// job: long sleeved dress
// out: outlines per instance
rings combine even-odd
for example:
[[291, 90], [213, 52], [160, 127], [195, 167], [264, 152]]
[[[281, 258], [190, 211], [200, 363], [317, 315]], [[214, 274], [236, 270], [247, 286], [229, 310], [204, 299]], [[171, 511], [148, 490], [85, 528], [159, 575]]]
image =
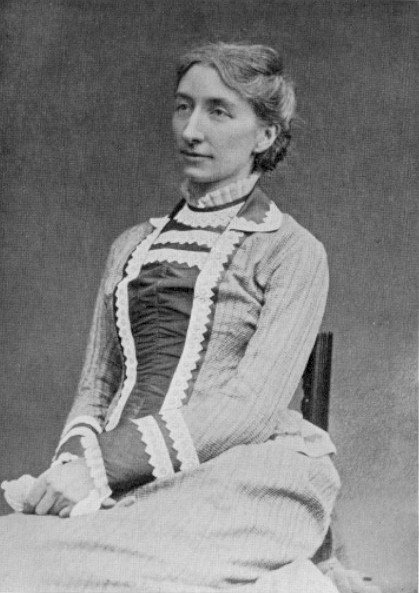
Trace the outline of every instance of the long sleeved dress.
[[[49, 517], [14, 516], [7, 527], [17, 541], [29, 522], [38, 523], [36, 541], [28, 543], [24, 572], [18, 584], [11, 562], [4, 575], [10, 590], [29, 582], [33, 590], [51, 591], [130, 590], [157, 592], [235, 590], [264, 591], [289, 562], [313, 556], [327, 529], [339, 479], [329, 457], [335, 450], [328, 436], [287, 407], [300, 379], [320, 325], [328, 288], [327, 262], [322, 245], [288, 215], [283, 215], [255, 184], [253, 177], [206, 196], [195, 206], [182, 199], [170, 215], [127, 230], [113, 245], [98, 295], [87, 355], [78, 392], [54, 458], [60, 463], [84, 455], [101, 498], [135, 492], [134, 504], [66, 520]], [[43, 556], [42, 571], [33, 563], [33, 547], [38, 550], [36, 565]]]

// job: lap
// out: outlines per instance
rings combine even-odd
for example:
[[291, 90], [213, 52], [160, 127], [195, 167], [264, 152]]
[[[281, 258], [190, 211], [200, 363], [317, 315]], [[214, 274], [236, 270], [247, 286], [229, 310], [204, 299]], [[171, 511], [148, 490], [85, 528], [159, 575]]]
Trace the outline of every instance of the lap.
[[[14, 515], [0, 519], [1, 529], [10, 534], [7, 563], [0, 562], [6, 569], [9, 591], [128, 591], [142, 583], [141, 591], [152, 591], [152, 582], [171, 583], [173, 591], [202, 586], [211, 588], [226, 586], [228, 582], [249, 583], [297, 557], [310, 557], [320, 543], [329, 523], [329, 517], [338, 486], [338, 478], [329, 458], [310, 458], [286, 449], [273, 440], [263, 444], [236, 447], [193, 471], [153, 483], [139, 490], [134, 504], [71, 519]], [[11, 588], [15, 577], [27, 579], [26, 588]]]

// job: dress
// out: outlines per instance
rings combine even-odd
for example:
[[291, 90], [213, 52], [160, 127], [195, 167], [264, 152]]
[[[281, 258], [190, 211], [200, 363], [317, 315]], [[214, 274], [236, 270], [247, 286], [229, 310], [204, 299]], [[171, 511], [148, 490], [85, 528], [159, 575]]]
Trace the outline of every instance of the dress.
[[[132, 505], [65, 520], [49, 517], [16, 516], [4, 519], [13, 542], [18, 542], [30, 522], [35, 527], [23, 553], [26, 568], [19, 585], [11, 561], [3, 579], [11, 591], [30, 586], [32, 591], [116, 591], [173, 592], [231, 590], [267, 591], [268, 581], [280, 586], [282, 566], [313, 555], [327, 530], [339, 480], [329, 456], [335, 450], [327, 435], [286, 408], [298, 383], [321, 322], [327, 290], [327, 265], [322, 245], [289, 216], [283, 215], [255, 184], [253, 177], [208, 196], [197, 206], [181, 201], [170, 215], [130, 229], [114, 243], [100, 288], [82, 380], [55, 456], [56, 462], [84, 455], [103, 498], [111, 492], [121, 498], [134, 491], [136, 498]], [[37, 563], [44, 566], [40, 572], [33, 560], [33, 548], [37, 548]]]

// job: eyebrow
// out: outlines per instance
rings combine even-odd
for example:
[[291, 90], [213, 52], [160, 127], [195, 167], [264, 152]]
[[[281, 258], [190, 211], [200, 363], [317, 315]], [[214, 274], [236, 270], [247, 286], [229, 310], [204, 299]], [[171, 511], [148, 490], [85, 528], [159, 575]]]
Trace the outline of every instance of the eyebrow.
[[[234, 111], [236, 107], [234, 103], [222, 97], [209, 97], [205, 99], [205, 102], [211, 105], [220, 105], [230, 110]], [[184, 100], [193, 101], [193, 97], [192, 97], [185, 93], [175, 92], [175, 98], [186, 99]]]

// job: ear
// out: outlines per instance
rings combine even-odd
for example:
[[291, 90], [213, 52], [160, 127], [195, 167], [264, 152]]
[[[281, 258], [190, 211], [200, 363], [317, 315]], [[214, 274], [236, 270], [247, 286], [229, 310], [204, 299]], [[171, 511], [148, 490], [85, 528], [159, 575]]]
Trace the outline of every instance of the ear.
[[257, 138], [256, 145], [253, 152], [256, 154], [261, 153], [265, 151], [271, 147], [278, 135], [279, 131], [277, 125], [271, 125], [267, 126], [265, 125], [260, 128], [258, 132]]

